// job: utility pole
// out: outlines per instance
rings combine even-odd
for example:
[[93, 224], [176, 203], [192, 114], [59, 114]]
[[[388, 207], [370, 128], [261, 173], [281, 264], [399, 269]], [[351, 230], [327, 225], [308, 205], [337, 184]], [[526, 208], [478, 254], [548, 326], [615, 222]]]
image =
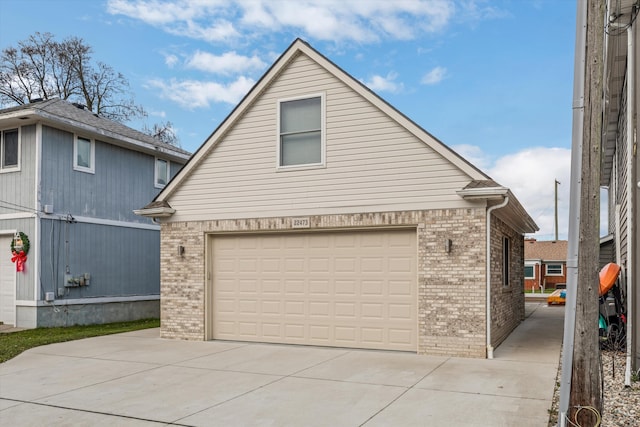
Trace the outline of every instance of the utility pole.
[[556, 178], [555, 183], [555, 241], [558, 241], [558, 186], [560, 183]]
[[593, 426], [596, 422], [595, 414], [588, 410], [577, 411], [579, 407], [591, 407], [601, 414], [602, 410], [600, 361], [599, 363], [598, 316], [599, 277], [598, 272], [599, 234], [599, 192], [602, 124], [603, 52], [605, 2], [601, 0], [578, 0], [587, 1], [586, 40], [586, 62], [584, 92], [584, 114], [581, 162], [580, 216], [579, 227], [578, 258], [573, 359], [568, 414], [569, 419], [582, 426]]

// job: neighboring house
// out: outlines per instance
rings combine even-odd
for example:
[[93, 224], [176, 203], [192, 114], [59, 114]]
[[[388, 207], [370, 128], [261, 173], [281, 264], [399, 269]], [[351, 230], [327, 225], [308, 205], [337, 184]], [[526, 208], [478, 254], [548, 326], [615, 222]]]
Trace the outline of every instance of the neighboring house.
[[499, 185], [300, 39], [288, 48], [151, 204], [136, 212], [161, 222], [161, 273], [162, 337], [198, 340], [216, 339], [399, 350], [430, 354], [485, 357], [524, 319], [524, 235], [538, 228], [509, 189]]
[[567, 244], [567, 240], [549, 241], [538, 241], [535, 239], [525, 239], [525, 244], [524, 248], [525, 256], [525, 265], [524, 269], [525, 287], [526, 290], [541, 291], [547, 289], [555, 289], [559, 285], [566, 285], [567, 271], [566, 273]]
[[640, 221], [638, 215], [640, 204], [638, 193], [640, 189], [640, 162], [637, 151], [637, 136], [640, 117], [639, 74], [640, 39], [636, 17], [638, 13], [637, 1], [621, 0], [616, 2], [608, 1], [606, 16], [611, 18], [603, 32], [605, 65], [602, 99], [604, 105], [602, 150], [603, 154], [600, 183], [608, 189], [608, 235], [601, 240], [600, 265], [606, 261], [615, 262], [621, 266], [621, 282], [627, 299], [627, 325], [631, 344], [628, 348], [632, 361], [631, 371], [640, 369], [640, 288], [639, 284], [640, 268]]
[[[135, 215], [132, 210], [156, 195], [189, 158], [188, 153], [123, 125], [100, 117], [80, 107], [58, 98], [0, 110], [0, 287], [0, 322], [26, 328], [75, 324], [98, 323], [159, 316], [159, 226], [149, 220]], [[10, 248], [16, 233], [27, 238], [30, 245], [23, 271], [18, 272]]]

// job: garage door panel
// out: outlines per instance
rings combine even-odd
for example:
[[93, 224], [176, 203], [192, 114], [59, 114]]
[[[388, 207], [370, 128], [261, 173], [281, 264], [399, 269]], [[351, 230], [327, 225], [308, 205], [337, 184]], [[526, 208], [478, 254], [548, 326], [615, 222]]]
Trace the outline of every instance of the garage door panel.
[[390, 303], [388, 306], [388, 318], [394, 320], [407, 320], [411, 319], [413, 314], [412, 311], [413, 307], [409, 304], [397, 304]]
[[361, 295], [366, 296], [383, 296], [384, 288], [385, 288], [385, 284], [383, 280], [361, 280]]
[[357, 302], [336, 302], [334, 305], [334, 317], [337, 319], [345, 319], [343, 318], [356, 319], [356, 308]]
[[260, 279], [262, 294], [278, 294], [282, 293], [282, 284], [280, 279]]
[[309, 328], [309, 337], [312, 342], [316, 345], [326, 344], [330, 342], [331, 333], [331, 329], [329, 325], [316, 325], [312, 324]]
[[289, 323], [284, 325], [285, 335], [285, 339], [289, 340], [293, 340], [300, 341], [304, 340], [305, 334], [305, 325], [301, 323], [295, 324], [297, 323]]
[[296, 316], [303, 317], [306, 311], [305, 302], [303, 301], [285, 301], [285, 314], [288, 316]]
[[310, 296], [325, 296], [329, 294], [330, 290], [330, 283], [328, 279], [320, 280], [315, 280], [309, 279], [309, 290]]
[[320, 317], [329, 318], [331, 315], [331, 304], [327, 301], [314, 301], [309, 303], [309, 316], [314, 317]]
[[256, 322], [238, 322], [238, 335], [242, 338], [251, 338], [257, 336], [258, 326]]
[[290, 279], [285, 281], [285, 291], [287, 295], [302, 295], [306, 293], [308, 288], [305, 278], [297, 278], [295, 279]]
[[261, 310], [261, 314], [266, 315], [279, 315], [282, 311], [281, 305], [280, 301], [267, 300], [263, 300], [262, 303]]
[[212, 300], [208, 306], [213, 339], [222, 339], [417, 351], [417, 275], [415, 230], [385, 231], [369, 231], [219, 236], [212, 237], [213, 279]]
[[270, 323], [262, 322], [262, 336], [266, 339], [273, 339], [280, 340], [282, 337], [282, 333], [281, 324], [277, 323]]

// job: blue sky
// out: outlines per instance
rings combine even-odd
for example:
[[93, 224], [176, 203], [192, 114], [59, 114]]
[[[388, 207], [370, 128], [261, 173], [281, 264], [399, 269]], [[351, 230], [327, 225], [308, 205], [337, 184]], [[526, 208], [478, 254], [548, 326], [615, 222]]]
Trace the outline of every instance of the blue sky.
[[79, 36], [94, 49], [93, 57], [126, 75], [136, 101], [150, 113], [144, 122], [127, 123], [136, 129], [162, 121], [172, 121], [183, 148], [193, 152], [199, 147], [280, 54], [299, 36], [448, 146], [453, 148], [504, 186], [510, 187], [542, 230], [535, 236], [540, 239], [553, 239], [554, 181], [559, 180], [560, 238], [566, 238], [569, 186], [573, 70], [576, 4], [574, 0], [417, 0], [413, 1], [341, 0], [249, 0], [243, 1], [189, 0], [4, 0], [0, 2], [0, 49], [15, 45], [37, 31], [53, 33], [59, 41], [69, 36]]

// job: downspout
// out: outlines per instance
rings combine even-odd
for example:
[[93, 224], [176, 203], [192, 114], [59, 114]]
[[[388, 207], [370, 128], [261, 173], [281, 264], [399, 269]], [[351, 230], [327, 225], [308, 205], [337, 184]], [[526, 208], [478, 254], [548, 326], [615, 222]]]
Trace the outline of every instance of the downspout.
[[[627, 268], [626, 273], [627, 295], [626, 302], [633, 302], [634, 267], [635, 269], [634, 258], [635, 254], [633, 252], [634, 242], [633, 238], [634, 234], [633, 226], [634, 186], [632, 173], [633, 169], [634, 141], [634, 132], [633, 111], [635, 91], [634, 82], [635, 74], [634, 36], [633, 32], [634, 24], [633, 18], [627, 29], [627, 109], [626, 113], [627, 163], [627, 210], [626, 214], [627, 222], [626, 236], [627, 248]], [[627, 303], [626, 352], [625, 386], [631, 386], [631, 376], [634, 308], [632, 303]]]
[[491, 341], [491, 213], [495, 210], [505, 207], [509, 201], [509, 196], [505, 195], [503, 200], [500, 204], [492, 206], [487, 209], [486, 226], [487, 233], [486, 234], [486, 337], [487, 359], [493, 359], [493, 349]]
[[577, 0], [576, 40], [574, 64], [574, 77], [572, 115], [572, 136], [569, 221], [568, 232], [567, 265], [566, 300], [562, 352], [560, 391], [558, 415], [558, 425], [562, 427], [566, 425], [569, 402], [573, 364], [574, 337], [576, 310], [576, 293], [577, 289], [580, 207], [581, 180], [584, 113], [584, 91], [586, 63], [586, 42], [587, 0]]

